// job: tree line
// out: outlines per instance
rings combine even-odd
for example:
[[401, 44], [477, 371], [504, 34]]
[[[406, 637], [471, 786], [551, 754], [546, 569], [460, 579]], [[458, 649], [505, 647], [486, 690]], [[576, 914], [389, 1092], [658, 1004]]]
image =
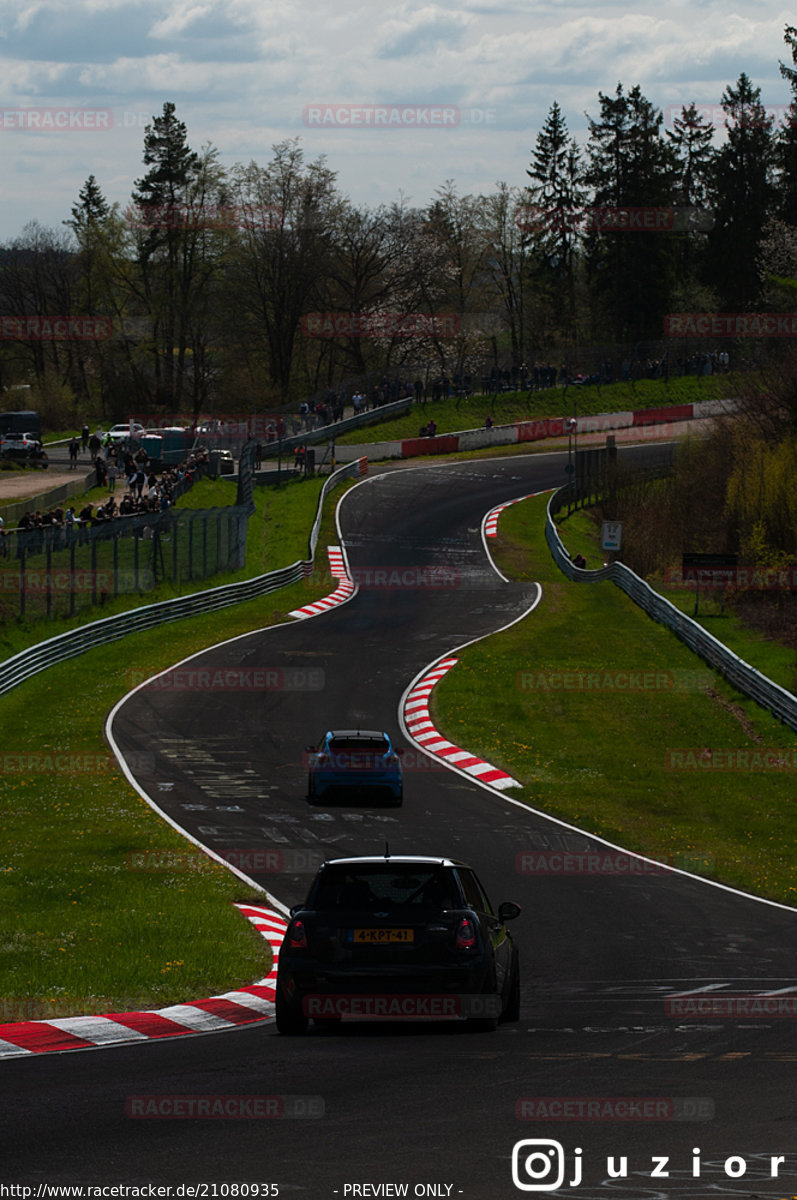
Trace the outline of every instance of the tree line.
[[[661, 344], [667, 313], [790, 311], [797, 278], [797, 27], [784, 27], [792, 64], [779, 63], [792, 95], [778, 124], [744, 72], [722, 95], [723, 136], [693, 102], [682, 106], [667, 128], [663, 115], [636, 86], [599, 94], [586, 145], [579, 147], [555, 101], [533, 145], [524, 183], [498, 182], [492, 194], [462, 196], [448, 179], [424, 208], [397, 202], [372, 208], [353, 205], [342, 193], [324, 155], [308, 162], [297, 138], [275, 145], [269, 162], [222, 167], [215, 147], [190, 148], [186, 127], [169, 101], [145, 130], [142, 174], [127, 206], [109, 204], [95, 175], [89, 176], [60, 231], [29, 222], [19, 237], [0, 248], [0, 386], [31, 384], [39, 404], [65, 415], [78, 404], [111, 419], [134, 411], [190, 412], [263, 410], [373, 372], [414, 377], [420, 369], [456, 376], [478, 375], [535, 362], [571, 362], [589, 346], [602, 355]], [[103, 318], [70, 325], [70, 336], [59, 336], [55, 318]]]

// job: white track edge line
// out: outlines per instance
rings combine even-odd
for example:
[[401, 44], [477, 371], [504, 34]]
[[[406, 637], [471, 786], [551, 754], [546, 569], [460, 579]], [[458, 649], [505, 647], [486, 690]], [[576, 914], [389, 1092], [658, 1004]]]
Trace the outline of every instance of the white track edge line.
[[[605, 838], [553, 816], [522, 801], [505, 795], [493, 786], [465, 773], [443, 759], [435, 756], [435, 761], [442, 762], [448, 769], [456, 772], [503, 801], [565, 829], [589, 837], [610, 849], [619, 851], [642, 862], [658, 866], [666, 866], [668, 871], [743, 899], [797, 915], [797, 909], [778, 901], [748, 893], [734, 887], [659, 861], [611, 842]], [[416, 675], [403, 694], [399, 703], [398, 717], [401, 730], [411, 741], [415, 742], [404, 723], [403, 710], [405, 699], [411, 690], [426, 673], [434, 669], [443, 659], [457, 654], [467, 647], [512, 627], [531, 613], [537, 606], [542, 597], [542, 586], [537, 582], [538, 596], [532, 605], [519, 616], [498, 629], [465, 642], [433, 660]], [[425, 753], [423, 746], [416, 742], [419, 749]]]

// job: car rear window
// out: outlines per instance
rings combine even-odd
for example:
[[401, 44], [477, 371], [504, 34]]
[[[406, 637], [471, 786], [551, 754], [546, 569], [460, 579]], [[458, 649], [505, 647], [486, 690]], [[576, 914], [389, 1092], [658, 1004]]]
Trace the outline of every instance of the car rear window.
[[325, 870], [313, 888], [308, 899], [308, 907], [326, 911], [349, 909], [381, 909], [389, 911], [400, 910], [407, 913], [458, 907], [461, 903], [454, 881], [449, 872], [437, 867], [426, 867], [410, 870], [379, 866], [375, 867], [351, 868], [333, 868]]
[[382, 753], [387, 752], [389, 743], [386, 738], [349, 737], [345, 738], [330, 738], [329, 746], [332, 752], [355, 751], [366, 751]]

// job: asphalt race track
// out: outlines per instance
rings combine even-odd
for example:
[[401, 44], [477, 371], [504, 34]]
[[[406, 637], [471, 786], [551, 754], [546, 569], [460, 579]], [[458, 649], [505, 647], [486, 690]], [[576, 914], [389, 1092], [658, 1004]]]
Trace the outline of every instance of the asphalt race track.
[[[2, 1149], [5, 1178], [27, 1183], [277, 1184], [282, 1197], [448, 1196], [482, 1200], [551, 1192], [562, 1173], [561, 1194], [581, 1199], [668, 1200], [672, 1197], [786, 1197], [797, 1189], [797, 1045], [793, 1018], [681, 1016], [668, 998], [679, 993], [797, 996], [795, 914], [679, 874], [530, 876], [515, 869], [519, 853], [570, 846], [568, 830], [459, 775], [412, 755], [403, 808], [307, 806], [303, 751], [331, 725], [384, 727], [403, 746], [399, 700], [418, 672], [441, 656], [520, 617], [534, 601], [535, 587], [503, 582], [491, 568], [480, 538], [481, 517], [497, 503], [563, 483], [566, 454], [546, 454], [383, 471], [349, 492], [338, 510], [342, 540], [360, 588], [351, 601], [319, 617], [255, 633], [208, 651], [182, 669], [262, 668], [281, 672], [285, 687], [257, 691], [145, 685], [130, 696], [113, 721], [113, 737], [135, 767], [138, 785], [190, 834], [219, 853], [279, 851], [284, 871], [247, 872], [286, 906], [302, 899], [319, 857], [357, 852], [432, 853], [462, 858], [475, 866], [494, 902], [517, 900], [524, 913], [511, 927], [521, 954], [521, 1021], [478, 1034], [456, 1025], [345, 1023], [336, 1032], [312, 1027], [305, 1038], [280, 1038], [272, 1024], [142, 1045], [20, 1058], [4, 1063]], [[274, 1119], [137, 1119], [125, 1115], [130, 1096], [290, 1097]], [[513, 1181], [513, 1146], [529, 1138], [546, 1142], [519, 1152], [519, 1188]], [[429, 568], [445, 568], [440, 586], [428, 586]], [[654, 455], [652, 446], [622, 454]]]

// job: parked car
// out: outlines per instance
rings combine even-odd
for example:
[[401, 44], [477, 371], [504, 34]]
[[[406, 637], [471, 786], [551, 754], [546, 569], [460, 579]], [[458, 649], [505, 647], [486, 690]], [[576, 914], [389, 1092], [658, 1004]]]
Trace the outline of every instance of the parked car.
[[49, 465], [48, 458], [41, 442], [31, 433], [19, 432], [8, 432], [0, 438], [0, 458], [26, 463], [46, 469]]
[[401, 806], [403, 798], [403, 774], [400, 756], [387, 733], [371, 730], [327, 730], [317, 747], [307, 747], [308, 783], [308, 800], [311, 804], [326, 798], [383, 797], [395, 806]]
[[518, 953], [505, 924], [520, 915], [520, 906], [506, 901], [495, 912], [473, 869], [457, 859], [421, 856], [384, 856], [330, 859], [318, 870], [305, 903], [293, 907], [279, 955], [275, 1006], [277, 1028], [281, 1034], [304, 1034], [311, 1019], [321, 1025], [351, 1017], [467, 1020], [481, 1029], [495, 1030], [499, 1021], [519, 1020], [520, 984]]
[[26, 432], [7, 432], [0, 439], [0, 452], [4, 452], [8, 450], [22, 450], [26, 452], [41, 448], [41, 442], [34, 434]]
[[140, 439], [144, 432], [144, 426], [136, 422], [125, 422], [111, 427], [106, 436], [111, 438], [113, 442], [122, 442], [131, 437], [136, 440]]

